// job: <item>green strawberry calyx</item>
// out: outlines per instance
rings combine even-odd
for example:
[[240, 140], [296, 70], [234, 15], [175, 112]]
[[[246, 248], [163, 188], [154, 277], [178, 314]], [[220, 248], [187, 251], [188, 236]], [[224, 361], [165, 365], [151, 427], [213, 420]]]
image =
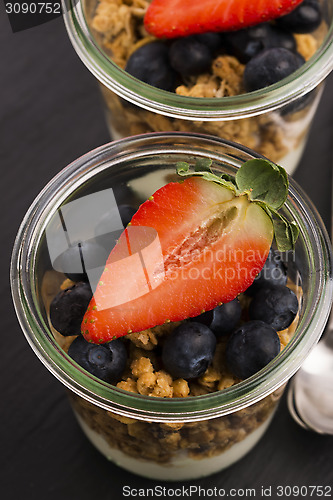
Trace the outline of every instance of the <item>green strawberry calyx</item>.
[[177, 174], [183, 177], [198, 176], [206, 180], [217, 183], [233, 191], [236, 196], [247, 195], [250, 201], [259, 204], [272, 220], [275, 238], [278, 250], [282, 252], [294, 249], [295, 243], [299, 234], [299, 229], [295, 221], [290, 221], [283, 215], [279, 211], [287, 199], [289, 183], [287, 174], [283, 167], [274, 164], [265, 159], [254, 159], [244, 162], [234, 177], [224, 173], [218, 175], [212, 172], [211, 168], [212, 164], [212, 160], [207, 158], [201, 158], [197, 160], [192, 170], [187, 162], [178, 162], [176, 166]]

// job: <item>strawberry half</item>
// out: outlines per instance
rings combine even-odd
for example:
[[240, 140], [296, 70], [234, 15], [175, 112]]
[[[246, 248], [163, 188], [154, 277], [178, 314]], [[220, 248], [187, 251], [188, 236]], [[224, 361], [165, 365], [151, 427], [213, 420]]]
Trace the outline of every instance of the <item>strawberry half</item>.
[[212, 32], [236, 30], [251, 26], [277, 18], [290, 12], [304, 0], [198, 0], [153, 0], [147, 10], [144, 20], [145, 27], [148, 32], [158, 38], [173, 38], [208, 32]]
[[[169, 183], [160, 189], [141, 206], [111, 252], [100, 280], [82, 323], [82, 333], [87, 340], [96, 343], [103, 343], [131, 332], [141, 331], [171, 321], [177, 321], [196, 316], [205, 310], [210, 310], [220, 303], [231, 301], [248, 287], [262, 268], [270, 249], [274, 232], [274, 224], [271, 217], [276, 207], [281, 205], [280, 191], [276, 187], [272, 199], [268, 196], [267, 179], [264, 188], [266, 202], [259, 196], [253, 203], [253, 195], [257, 196], [259, 188], [257, 184], [258, 168], [254, 174], [252, 186], [248, 190], [238, 189], [236, 181], [219, 177], [207, 171], [190, 173], [184, 163], [177, 173], [189, 177], [182, 182]], [[263, 160], [257, 160], [274, 168], [285, 193], [287, 189], [286, 176], [275, 166]], [[244, 177], [245, 163], [238, 173], [238, 185], [247, 184], [249, 177], [248, 172]]]

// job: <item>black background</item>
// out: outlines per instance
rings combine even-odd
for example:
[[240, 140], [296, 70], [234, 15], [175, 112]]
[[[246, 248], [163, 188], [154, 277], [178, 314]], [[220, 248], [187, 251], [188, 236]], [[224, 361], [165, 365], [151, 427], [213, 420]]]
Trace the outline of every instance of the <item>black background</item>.
[[[94, 79], [79, 60], [68, 40], [61, 18], [40, 26], [13, 34], [1, 3], [0, 20], [0, 104], [1, 132], [0, 136], [1, 180], [1, 221], [0, 380], [0, 497], [4, 500], [19, 499], [50, 500], [121, 499], [123, 485], [133, 488], [154, 487], [157, 483], [132, 475], [107, 462], [88, 442], [81, 432], [74, 418], [61, 385], [42, 365], [33, 353], [20, 330], [11, 302], [8, 273], [11, 249], [19, 224], [31, 202], [48, 180], [78, 156], [110, 140], [105, 124], [101, 98]], [[256, 498], [262, 498], [261, 487], [272, 487], [272, 498], [277, 498], [275, 486], [312, 485], [333, 485], [333, 438], [313, 434], [298, 427], [290, 417], [284, 399], [271, 425], [264, 438], [249, 455], [227, 470], [208, 478], [186, 483], [207, 488], [256, 488]], [[333, 141], [333, 76], [328, 79], [319, 111], [313, 124], [309, 143], [295, 177], [316, 204], [328, 228], [329, 227]], [[165, 483], [169, 487], [181, 487], [182, 483]]]
[[26, 0], [3, 0], [5, 6], [5, 10], [8, 16], [11, 27], [14, 33], [48, 22], [62, 15], [61, 3], [57, 0], [48, 0], [44, 3], [37, 0], [33, 2], [26, 2]]

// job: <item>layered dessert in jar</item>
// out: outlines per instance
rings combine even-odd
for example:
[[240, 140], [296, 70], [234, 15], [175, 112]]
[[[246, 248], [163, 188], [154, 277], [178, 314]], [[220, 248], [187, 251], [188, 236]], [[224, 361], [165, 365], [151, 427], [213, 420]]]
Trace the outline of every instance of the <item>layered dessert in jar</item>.
[[[203, 398], [229, 390], [264, 369], [286, 348], [297, 327], [302, 295], [300, 276], [291, 258], [298, 233], [298, 226], [280, 213], [288, 192], [288, 180], [283, 169], [261, 159], [245, 161], [234, 177], [218, 170], [212, 161], [191, 159], [190, 164], [185, 162], [126, 181], [130, 203], [111, 205], [107, 211], [94, 209], [99, 199], [94, 192], [81, 199], [94, 205], [80, 210], [80, 198], [61, 206], [61, 218], [56, 217], [46, 233], [49, 247], [52, 241], [58, 247], [52, 270], [46, 271], [42, 279], [41, 296], [54, 339], [80, 369], [113, 387], [141, 398], [180, 401], [197, 404], [196, 396]], [[283, 390], [283, 386], [241, 409], [213, 418], [197, 417], [191, 421], [184, 421], [175, 414], [168, 419], [142, 418], [100, 407], [74, 393], [69, 393], [76, 416], [86, 435], [105, 456], [124, 468], [144, 476], [164, 480], [184, 480], [211, 474], [229, 466], [249, 451], [267, 429]], [[83, 217], [85, 230], [92, 220], [88, 241], [78, 241], [78, 234], [73, 235]], [[62, 253], [59, 232], [65, 228], [71, 245]], [[126, 229], [119, 230], [119, 220]]]
[[[293, 172], [302, 154], [309, 129], [320, 98], [321, 85], [314, 89], [299, 88], [297, 79], [304, 65], [315, 57], [327, 33], [330, 13], [328, 3], [312, 0], [256, 3], [252, 2], [241, 3], [236, 1], [214, 1], [188, 2], [184, 0], [106, 0], [88, 1], [84, 4], [87, 22], [96, 41], [107, 57], [117, 65], [110, 68], [110, 82], [103, 78], [102, 91], [106, 104], [108, 122], [113, 139], [154, 131], [189, 131], [209, 134], [240, 143], [284, 166], [289, 173]], [[240, 96], [251, 95], [257, 91], [257, 101], [252, 104], [239, 100]], [[150, 85], [153, 89], [142, 97], [139, 82]], [[114, 80], [118, 78], [129, 90], [117, 89]], [[179, 96], [169, 106], [168, 92]], [[264, 104], [271, 93], [275, 93], [275, 102]], [[295, 94], [285, 106], [285, 92]], [[289, 90], [282, 89], [289, 78]], [[124, 69], [130, 80], [120, 73]], [[221, 115], [214, 120], [214, 112]], [[154, 113], [150, 108], [154, 100]]]

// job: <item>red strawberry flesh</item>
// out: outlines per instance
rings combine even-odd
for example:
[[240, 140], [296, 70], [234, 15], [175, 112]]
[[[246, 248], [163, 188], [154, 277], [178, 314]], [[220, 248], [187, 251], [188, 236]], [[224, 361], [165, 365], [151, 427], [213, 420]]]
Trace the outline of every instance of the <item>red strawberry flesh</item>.
[[95, 343], [102, 343], [132, 332], [141, 331], [169, 321], [177, 321], [196, 316], [204, 310], [210, 310], [220, 303], [232, 300], [250, 285], [266, 260], [273, 238], [272, 222], [263, 209], [257, 204], [249, 201], [246, 195], [235, 197], [232, 191], [215, 183], [196, 177], [191, 177], [182, 182], [166, 184], [142, 205], [132, 219], [131, 224], [123, 233], [110, 255], [93, 298], [83, 319], [82, 332], [86, 339]]
[[172, 38], [210, 32], [237, 30], [271, 20], [286, 14], [293, 10], [303, 0], [179, 0], [153, 0], [147, 10], [144, 21], [145, 27], [147, 31], [158, 38]]

